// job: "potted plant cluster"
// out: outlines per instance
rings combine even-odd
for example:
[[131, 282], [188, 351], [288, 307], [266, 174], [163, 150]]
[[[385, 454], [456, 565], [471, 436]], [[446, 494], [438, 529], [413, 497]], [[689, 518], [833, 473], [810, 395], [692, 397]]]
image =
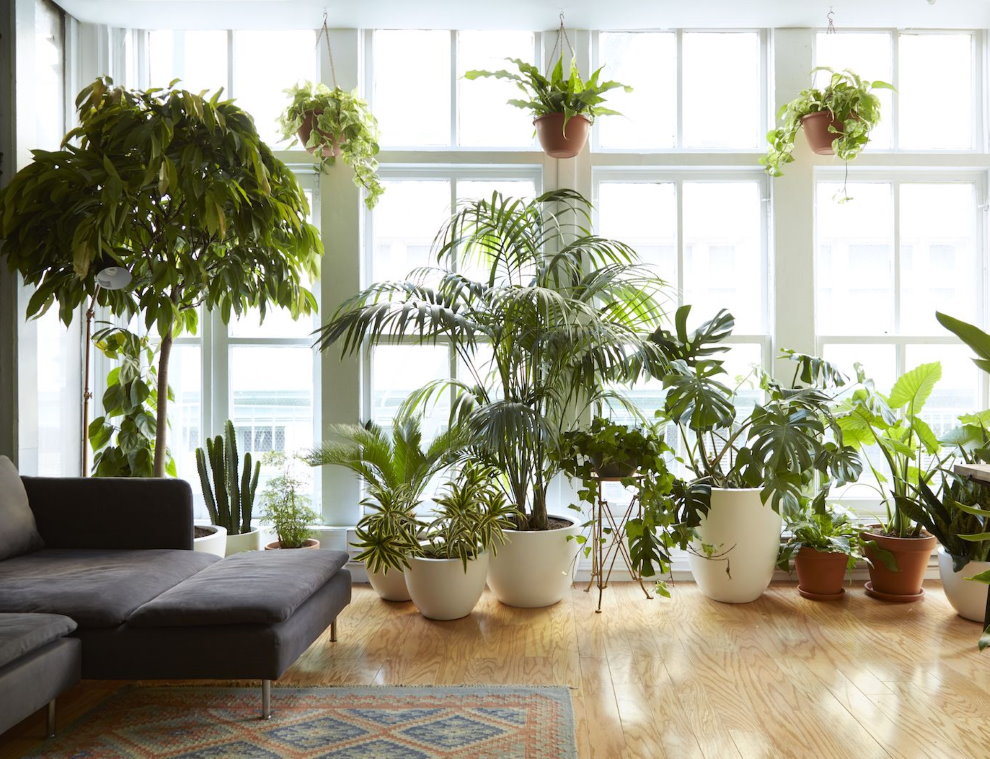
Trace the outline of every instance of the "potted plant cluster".
[[648, 333], [662, 316], [663, 283], [637, 264], [635, 253], [625, 244], [590, 233], [589, 202], [573, 190], [558, 190], [528, 201], [498, 194], [461, 204], [436, 238], [433, 266], [416, 270], [407, 281], [376, 283], [344, 302], [320, 331], [320, 348], [338, 347], [346, 356], [380, 343], [401, 339], [432, 343], [442, 338], [457, 354], [466, 374], [461, 378], [440, 378], [415, 393], [406, 404], [415, 409], [441, 394], [454, 393], [453, 418], [464, 429], [470, 456], [500, 472], [498, 482], [518, 514], [506, 545], [492, 561], [488, 584], [500, 600], [513, 606], [543, 606], [558, 602], [569, 589], [577, 545], [567, 536], [580, 534], [580, 524], [547, 514], [547, 489], [561, 468], [554, 454], [577, 415], [604, 395], [607, 383], [631, 381], [663, 358]]
[[[367, 513], [357, 524], [359, 538], [367, 541], [376, 521], [382, 519], [396, 524], [414, 521], [417, 506], [421, 503], [424, 491], [431, 479], [456, 459], [463, 447], [463, 434], [458, 429], [442, 431], [426, 445], [423, 440], [420, 418], [412, 413], [396, 416], [390, 433], [372, 421], [359, 425], [333, 425], [330, 430], [332, 438], [303, 456], [303, 460], [312, 466], [332, 465], [345, 467], [360, 477], [368, 491], [362, 503]], [[370, 584], [382, 598], [389, 601], [410, 601], [402, 568], [380, 560], [380, 555], [373, 553], [359, 555], [356, 559], [366, 561]], [[378, 530], [388, 534], [393, 528]]]
[[705, 595], [722, 602], [741, 603], [756, 600], [768, 586], [777, 562], [782, 520], [780, 512], [798, 512], [802, 498], [820, 473], [840, 483], [855, 481], [861, 469], [854, 451], [843, 443], [842, 433], [830, 411], [834, 386], [841, 375], [820, 359], [791, 352], [785, 355], [797, 362], [794, 380], [809, 379], [809, 386], [785, 388], [764, 375], [761, 381], [767, 399], [741, 416], [736, 391], [722, 381], [726, 374], [722, 361], [710, 356], [726, 348], [720, 342], [730, 334], [735, 320], [724, 310], [689, 334], [686, 325], [690, 307], [685, 305], [676, 313], [674, 333], [662, 328], [653, 336], [671, 360], [671, 369], [663, 379], [667, 391], [659, 417], [676, 425], [683, 442], [683, 460], [696, 479], [683, 493], [680, 520], [697, 532], [688, 550], [691, 566], [697, 584]]
[[859, 385], [837, 410], [838, 420], [846, 442], [859, 451], [877, 483], [876, 487], [886, 509], [886, 519], [865, 532], [866, 554], [870, 561], [870, 580], [866, 586], [866, 593], [878, 599], [906, 602], [918, 600], [923, 596], [922, 582], [929, 558], [935, 547], [935, 537], [922, 529], [923, 525], [913, 519], [923, 507], [922, 488], [930, 484], [951, 454], [943, 455], [939, 439], [920, 415], [941, 374], [941, 366], [937, 361], [918, 366], [899, 377], [888, 395], [881, 394], [859, 368]]
[[278, 539], [266, 545], [264, 550], [310, 548], [315, 549], [321, 547], [319, 541], [311, 537], [312, 533], [310, 526], [320, 520], [320, 516], [310, 508], [310, 498], [301, 492], [304, 483], [293, 474], [291, 461], [283, 453], [271, 452], [264, 457], [265, 463], [281, 467], [280, 473], [269, 480], [263, 493], [262, 498], [265, 508], [262, 518], [263, 523], [271, 524]]
[[353, 170], [355, 184], [365, 190], [365, 204], [369, 210], [374, 208], [383, 189], [377, 175], [379, 146], [378, 125], [366, 102], [355, 94], [337, 87], [330, 88], [321, 83], [314, 84], [308, 81], [285, 90], [292, 100], [278, 119], [283, 139], [297, 141], [309, 152], [319, 155], [321, 171], [333, 166], [337, 158], [342, 158]]
[[253, 507], [260, 477], [261, 462], [254, 462], [253, 468], [251, 452], [245, 452], [243, 459], [243, 472], [239, 472], [241, 464], [236, 445], [236, 433], [232, 420], [226, 420], [223, 434], [206, 440], [206, 449], [195, 448], [195, 457], [202, 492], [212, 523], [225, 531], [226, 540], [222, 556], [260, 548], [260, 531], [252, 525]]
[[868, 143], [870, 133], [880, 119], [880, 99], [873, 90], [894, 88], [887, 82], [865, 80], [848, 69], [838, 72], [826, 67], [818, 67], [811, 72], [826, 71], [831, 77], [823, 89], [811, 87], [801, 91], [796, 98], [781, 107], [778, 117], [780, 126], [770, 131], [767, 136], [770, 147], [760, 161], [772, 176], [780, 176], [784, 165], [793, 161], [793, 153], [797, 132], [803, 127], [810, 147], [816, 154], [835, 155], [846, 161], [854, 159]]
[[597, 116], [619, 114], [615, 111], [603, 106], [605, 92], [619, 87], [630, 93], [632, 88], [615, 81], [600, 81], [602, 68], [597, 69], [586, 81], [582, 79], [576, 61], [573, 57], [565, 71], [564, 57], [562, 53], [548, 76], [543, 75], [537, 67], [518, 58], [506, 58], [517, 67], [518, 72], [503, 70], [494, 71], [472, 70], [465, 73], [465, 78], [471, 80], [488, 77], [512, 81], [525, 95], [525, 99], [510, 99], [508, 103], [531, 112], [541, 146], [548, 155], [555, 158], [572, 158], [584, 148], [591, 125]]

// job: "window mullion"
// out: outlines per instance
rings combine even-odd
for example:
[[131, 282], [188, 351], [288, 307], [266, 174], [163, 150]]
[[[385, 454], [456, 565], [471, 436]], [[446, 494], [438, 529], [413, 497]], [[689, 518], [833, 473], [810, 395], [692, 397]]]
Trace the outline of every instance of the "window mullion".
[[458, 137], [458, 101], [457, 82], [458, 60], [458, 38], [456, 30], [450, 30], [450, 47], [451, 51], [450, 66], [450, 144], [453, 148], [459, 144]]

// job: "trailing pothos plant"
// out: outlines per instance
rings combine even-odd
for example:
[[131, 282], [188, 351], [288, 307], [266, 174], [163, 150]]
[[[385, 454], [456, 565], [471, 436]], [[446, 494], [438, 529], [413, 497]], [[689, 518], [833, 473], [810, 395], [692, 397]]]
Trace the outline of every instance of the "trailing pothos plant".
[[585, 116], [590, 122], [600, 115], [621, 115], [616, 111], [603, 106], [605, 92], [618, 88], [631, 92], [632, 88], [615, 81], [600, 81], [602, 67], [594, 71], [587, 81], [582, 79], [576, 61], [573, 57], [565, 74], [564, 57], [562, 53], [547, 77], [536, 66], [517, 58], [506, 58], [518, 68], [518, 73], [504, 69], [495, 71], [470, 70], [463, 75], [470, 80], [489, 77], [511, 81], [525, 94], [525, 99], [509, 99], [508, 104], [530, 111], [535, 118], [556, 113], [564, 113], [564, 126], [574, 116]]
[[[686, 328], [690, 305], [678, 309], [673, 332], [661, 327], [652, 337], [670, 361], [670, 370], [662, 379], [667, 390], [663, 407], [656, 412], [658, 417], [676, 425], [681, 437], [683, 461], [695, 480], [684, 492], [686, 499], [682, 514], [689, 527], [697, 526], [701, 514], [707, 510], [707, 494], [712, 487], [729, 489], [760, 488], [762, 501], [779, 513], [795, 513], [820, 474], [840, 484], [856, 481], [862, 469], [856, 452], [843, 441], [843, 433], [832, 412], [833, 400], [844, 379], [839, 371], [819, 358], [789, 351], [781, 356], [797, 362], [792, 386], [784, 386], [762, 372], [759, 376], [764, 398], [745, 413], [736, 388], [728, 387], [724, 362], [711, 356], [728, 348], [723, 342], [735, 325], [732, 315], [724, 310], [692, 332]], [[796, 386], [803, 378], [809, 385]]]
[[[157, 424], [156, 413], [158, 386], [155, 365], [155, 345], [147, 335], [141, 336], [121, 327], [108, 327], [93, 333], [92, 340], [98, 351], [118, 364], [107, 374], [105, 391], [102, 397], [104, 414], [93, 419], [88, 426], [87, 436], [95, 454], [92, 475], [99, 477], [149, 477], [153, 475]], [[166, 455], [166, 473], [176, 476], [175, 462], [170, 455]], [[171, 400], [171, 388], [166, 388]]]
[[870, 133], [880, 119], [880, 100], [873, 90], [880, 89], [894, 89], [891, 84], [878, 80], [866, 81], [849, 69], [838, 72], [828, 67], [817, 67], [811, 72], [828, 71], [831, 77], [824, 88], [811, 87], [801, 91], [796, 98], [781, 107], [778, 117], [782, 124], [768, 133], [767, 137], [770, 147], [760, 161], [772, 176], [780, 176], [784, 165], [793, 161], [793, 153], [797, 133], [801, 126], [801, 119], [814, 113], [827, 112], [835, 122], [840, 124], [839, 128], [829, 127], [829, 132], [834, 133], [833, 150], [840, 159], [847, 161], [855, 158], [868, 143]]
[[330, 88], [323, 84], [306, 81], [285, 90], [292, 100], [278, 119], [283, 139], [300, 142], [305, 149], [319, 156], [321, 171], [334, 166], [338, 154], [353, 170], [355, 184], [365, 190], [365, 204], [369, 210], [373, 209], [384, 190], [377, 175], [379, 144], [378, 123], [365, 102], [355, 91], [349, 92], [338, 87]]

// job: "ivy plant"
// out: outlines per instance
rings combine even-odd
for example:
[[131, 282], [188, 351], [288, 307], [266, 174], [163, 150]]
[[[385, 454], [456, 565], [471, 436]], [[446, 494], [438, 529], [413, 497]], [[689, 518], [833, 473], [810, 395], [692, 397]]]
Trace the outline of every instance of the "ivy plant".
[[338, 154], [354, 170], [354, 183], [365, 190], [365, 203], [368, 209], [373, 209], [383, 189], [377, 174], [379, 145], [378, 123], [364, 100], [358, 97], [356, 91], [350, 92], [337, 87], [332, 89], [321, 83], [314, 84], [308, 81], [285, 90], [292, 101], [278, 119], [283, 139], [292, 140], [290, 146], [298, 141], [303, 147], [319, 156], [321, 171], [334, 166]]
[[[316, 228], [307, 223], [308, 201], [291, 171], [261, 141], [250, 116], [231, 102], [175, 88], [128, 91], [102, 76], [82, 90], [76, 100], [79, 124], [66, 135], [58, 151], [33, 150], [33, 161], [15, 175], [0, 193], [0, 253], [34, 290], [27, 307], [27, 317], [39, 316], [57, 302], [60, 318], [68, 325], [81, 304], [94, 299], [116, 316], [139, 316], [160, 338], [157, 378], [154, 475], [165, 475], [168, 364], [175, 335], [196, 330], [200, 308], [217, 311], [224, 322], [255, 307], [263, 318], [269, 307], [285, 307], [293, 317], [316, 311], [316, 299], [302, 286], [303, 276], [316, 277], [322, 248]], [[98, 289], [95, 273], [108, 265], [127, 267], [133, 278], [124, 290]]]

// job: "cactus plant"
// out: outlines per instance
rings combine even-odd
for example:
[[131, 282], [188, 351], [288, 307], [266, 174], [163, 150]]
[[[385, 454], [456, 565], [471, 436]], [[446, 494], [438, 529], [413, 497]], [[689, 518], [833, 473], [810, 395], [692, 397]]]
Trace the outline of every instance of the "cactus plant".
[[[219, 435], [206, 441], [206, 452], [201, 448], [195, 449], [195, 454], [203, 495], [212, 522], [227, 529], [229, 536], [250, 532], [253, 506], [260, 474], [261, 462], [255, 462], [253, 468], [251, 452], [245, 453], [243, 472], [239, 474], [239, 461], [236, 444], [235, 428], [231, 421], [227, 419], [223, 436]], [[212, 470], [212, 485], [210, 479], [210, 470]]]

